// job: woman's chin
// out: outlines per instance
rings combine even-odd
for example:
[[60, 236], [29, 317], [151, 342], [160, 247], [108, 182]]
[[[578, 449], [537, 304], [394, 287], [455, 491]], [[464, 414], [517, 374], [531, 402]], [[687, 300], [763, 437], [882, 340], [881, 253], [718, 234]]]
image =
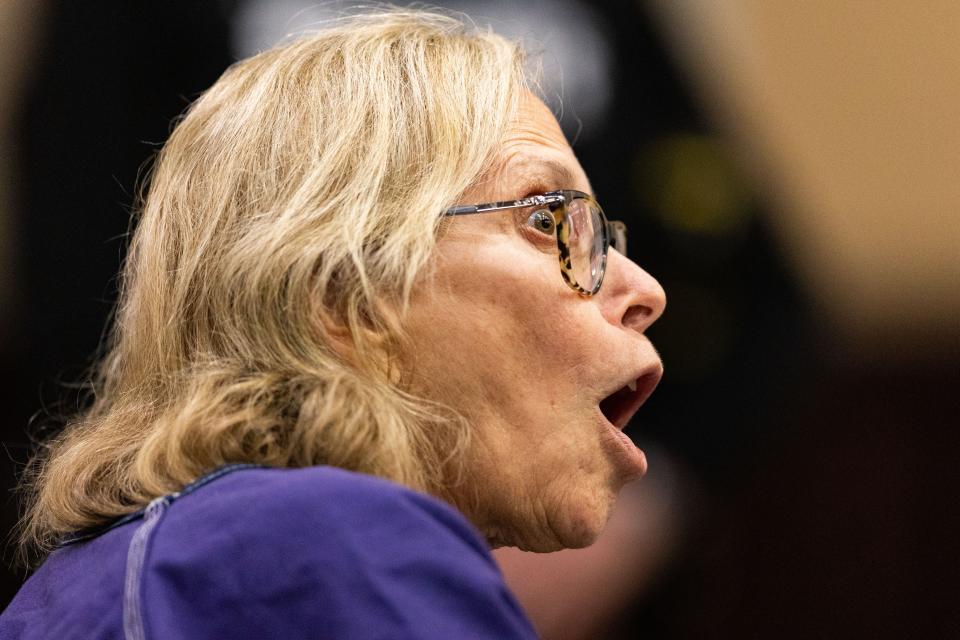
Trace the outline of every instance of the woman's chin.
[[547, 553], [570, 549], [577, 549], [590, 546], [595, 542], [605, 527], [610, 510], [596, 505], [592, 508], [581, 508], [574, 511], [557, 509], [546, 522], [533, 527], [529, 521], [520, 526], [499, 529], [495, 532], [487, 529], [486, 536], [491, 548], [514, 547], [524, 551], [540, 553]]
[[566, 549], [578, 549], [588, 547], [596, 541], [604, 530], [612, 510], [612, 506], [615, 496], [607, 497], [597, 497], [586, 499], [575, 505], [558, 508], [549, 520], [549, 535], [544, 537], [540, 544], [531, 545], [527, 550], [541, 552], [551, 552]]
[[610, 509], [606, 509], [601, 513], [593, 513], [589, 519], [585, 518], [579, 520], [570, 526], [568, 530], [563, 534], [561, 540], [562, 548], [573, 549], [578, 549], [587, 547], [593, 544], [599, 537], [602, 533], [609, 517]]

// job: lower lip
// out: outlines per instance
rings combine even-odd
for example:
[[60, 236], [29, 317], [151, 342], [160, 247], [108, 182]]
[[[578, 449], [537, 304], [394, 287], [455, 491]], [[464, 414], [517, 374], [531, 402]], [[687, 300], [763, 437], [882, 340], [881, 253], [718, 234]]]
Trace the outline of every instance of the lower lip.
[[604, 427], [606, 439], [610, 441], [609, 449], [623, 476], [629, 479], [635, 479], [644, 475], [647, 470], [647, 460], [644, 452], [636, 446], [624, 432], [618, 429], [601, 414]]

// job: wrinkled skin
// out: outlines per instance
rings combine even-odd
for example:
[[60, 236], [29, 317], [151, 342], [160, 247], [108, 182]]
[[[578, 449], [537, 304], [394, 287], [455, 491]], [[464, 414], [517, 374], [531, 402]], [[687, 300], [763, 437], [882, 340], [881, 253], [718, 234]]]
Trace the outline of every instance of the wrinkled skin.
[[[467, 478], [453, 500], [494, 546], [514, 546], [539, 552], [590, 545], [604, 528], [614, 499], [624, 484], [644, 474], [646, 462], [624, 464], [621, 444], [597, 408], [600, 400], [628, 382], [639, 369], [660, 371], [660, 358], [643, 332], [664, 312], [665, 293], [655, 279], [611, 248], [604, 283], [597, 296], [583, 298], [562, 282], [554, 239], [545, 240], [527, 220], [530, 212], [503, 211], [452, 218], [440, 237], [431, 271], [415, 294], [405, 323], [415, 348], [413, 370], [418, 391], [459, 411], [469, 422], [473, 431]], [[586, 176], [552, 113], [538, 98], [528, 95], [493, 168], [461, 199], [462, 204], [511, 200], [564, 187], [593, 193]]]

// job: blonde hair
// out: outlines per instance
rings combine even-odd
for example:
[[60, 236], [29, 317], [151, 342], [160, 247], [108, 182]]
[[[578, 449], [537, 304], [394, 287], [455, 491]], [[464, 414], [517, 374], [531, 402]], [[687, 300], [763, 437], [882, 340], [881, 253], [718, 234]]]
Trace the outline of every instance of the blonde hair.
[[121, 295], [105, 355], [93, 378], [93, 405], [47, 445], [27, 471], [28, 510], [21, 526], [21, 547], [49, 551], [64, 534], [93, 527], [134, 510], [227, 462], [250, 462], [282, 467], [326, 464], [382, 476], [415, 488], [442, 494], [454, 473], [469, 432], [455, 415], [404, 390], [402, 314], [411, 292], [430, 259], [444, 208], [453, 204], [491, 161], [526, 89], [521, 46], [441, 13], [395, 9], [346, 17], [319, 31], [235, 64], [189, 109], [160, 152], [123, 271]]

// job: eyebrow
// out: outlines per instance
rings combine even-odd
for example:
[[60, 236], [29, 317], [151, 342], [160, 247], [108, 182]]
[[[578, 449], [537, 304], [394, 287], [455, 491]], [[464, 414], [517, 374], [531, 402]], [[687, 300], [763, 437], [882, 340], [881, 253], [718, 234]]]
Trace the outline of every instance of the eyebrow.
[[572, 187], [575, 179], [572, 173], [566, 165], [553, 159], [540, 162], [541, 165], [546, 165], [549, 169], [566, 183], [564, 186]]
[[[548, 190], [552, 188], [573, 188], [575, 180], [574, 175], [568, 167], [563, 163], [554, 159], [537, 159], [519, 163], [520, 180], [524, 190], [535, 188], [544, 188]], [[556, 180], [555, 184], [550, 184], [552, 180]]]
[[[561, 186], [568, 187], [572, 187], [574, 180], [573, 174], [565, 164], [553, 159], [547, 160], [538, 160], [530, 172], [541, 177], [545, 174], [550, 174], [561, 179]], [[545, 167], [547, 171], [541, 171]]]

